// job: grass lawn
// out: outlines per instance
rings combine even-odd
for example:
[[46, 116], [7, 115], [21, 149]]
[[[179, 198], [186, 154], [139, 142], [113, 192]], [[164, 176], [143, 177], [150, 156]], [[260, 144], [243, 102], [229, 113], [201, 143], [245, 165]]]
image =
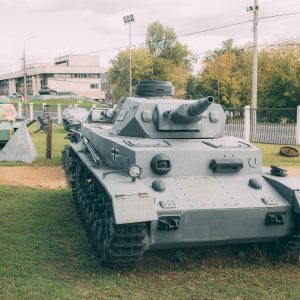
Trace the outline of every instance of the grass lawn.
[[69, 190], [52, 191], [0, 186], [0, 254], [0, 299], [149, 299], [299, 299], [300, 271], [299, 267], [282, 263], [274, 265], [267, 261], [255, 260], [249, 261], [246, 256], [242, 258], [233, 255], [231, 263], [207, 264], [201, 256], [195, 256], [196, 250], [185, 251], [185, 259], [181, 262], [172, 261], [170, 252], [150, 252], [145, 255], [141, 264], [135, 270], [129, 271], [111, 270], [100, 267], [98, 261], [85, 236], [71, 200], [71, 194]]
[[[96, 105], [100, 107], [104, 106], [105, 108], [106, 106], [107, 105], [98, 102], [85, 99], [79, 99], [79, 101], [76, 100], [78, 99], [72, 98], [63, 98], [62, 99], [58, 99], [38, 100], [29, 100], [29, 103], [33, 103], [35, 107], [36, 106], [42, 106], [43, 102], [50, 105], [49, 110], [54, 111], [58, 110], [57, 109], [57, 104], [61, 104], [62, 108], [66, 107], [71, 104], [77, 104], [81, 107], [87, 108], [88, 109], [92, 107], [92, 105]], [[16, 104], [22, 100], [19, 99], [12, 99], [12, 104]]]
[[[299, 167], [300, 169], [300, 160], [299, 156], [297, 157], [286, 157], [279, 155], [279, 150], [282, 145], [264, 144], [256, 144], [257, 147], [262, 150], [263, 154], [263, 162], [264, 166], [269, 166], [273, 164], [280, 166], [290, 166]], [[293, 145], [293, 147], [297, 149], [300, 154], [300, 146], [297, 146]]]
[[[68, 134], [63, 128], [63, 126], [54, 126], [53, 129], [52, 152], [52, 159], [45, 159], [46, 149], [46, 134], [43, 130], [36, 133], [33, 132], [38, 128], [37, 122], [33, 124], [33, 125], [29, 127], [30, 133], [37, 152], [39, 156], [35, 160], [32, 165], [35, 166], [46, 166], [61, 165], [61, 152], [63, 149], [65, 144], [69, 144], [69, 140], [63, 138]], [[0, 162], [0, 166], [21, 165], [27, 165], [19, 162]]]

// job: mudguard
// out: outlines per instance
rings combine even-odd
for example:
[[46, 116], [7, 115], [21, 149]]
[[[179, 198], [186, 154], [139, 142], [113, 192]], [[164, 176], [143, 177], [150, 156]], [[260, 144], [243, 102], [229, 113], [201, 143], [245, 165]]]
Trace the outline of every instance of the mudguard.
[[140, 180], [132, 181], [131, 178], [121, 173], [112, 173], [108, 175], [105, 175], [106, 172], [110, 172], [113, 170], [104, 166], [99, 167], [94, 162], [83, 144], [79, 143], [80, 144], [71, 144], [71, 148], [96, 178], [103, 186], [110, 197], [111, 197], [114, 211], [114, 215], [116, 224], [123, 224], [153, 221], [158, 219], [153, 200], [148, 187]]
[[299, 177], [279, 177], [268, 174], [270, 173], [266, 173], [262, 175], [283, 197], [293, 205], [293, 209], [295, 213], [300, 213], [300, 181]]

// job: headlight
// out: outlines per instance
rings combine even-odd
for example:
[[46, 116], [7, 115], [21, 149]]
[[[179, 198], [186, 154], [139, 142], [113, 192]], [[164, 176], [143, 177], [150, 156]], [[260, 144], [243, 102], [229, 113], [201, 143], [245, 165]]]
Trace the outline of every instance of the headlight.
[[131, 178], [135, 179], [139, 177], [140, 177], [142, 171], [140, 167], [137, 165], [131, 165], [128, 169], [128, 174]]

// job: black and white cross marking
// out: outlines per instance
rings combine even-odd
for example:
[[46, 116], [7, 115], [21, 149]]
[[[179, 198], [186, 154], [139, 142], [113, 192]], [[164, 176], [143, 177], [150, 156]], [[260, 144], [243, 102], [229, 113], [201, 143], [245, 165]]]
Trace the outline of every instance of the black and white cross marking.
[[114, 144], [112, 149], [111, 147], [111, 154], [113, 158], [113, 162], [116, 162], [116, 159], [119, 155], [119, 150], [117, 149], [117, 145], [115, 144]]

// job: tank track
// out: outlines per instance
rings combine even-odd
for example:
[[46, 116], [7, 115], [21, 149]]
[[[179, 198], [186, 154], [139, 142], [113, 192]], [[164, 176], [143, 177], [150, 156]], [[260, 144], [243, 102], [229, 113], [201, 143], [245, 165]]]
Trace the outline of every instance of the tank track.
[[83, 226], [90, 241], [100, 258], [101, 264], [105, 266], [126, 267], [133, 267], [137, 265], [141, 258], [145, 250], [144, 240], [147, 232], [146, 227], [146, 223], [139, 223], [119, 225], [115, 224], [114, 220], [112, 203], [110, 198], [102, 186], [79, 160], [73, 158], [69, 170], [69, 176], [73, 199], [77, 209]]
[[267, 246], [266, 251], [276, 260], [280, 260], [289, 261], [293, 263], [299, 263], [300, 255], [300, 214], [298, 213], [294, 213], [295, 228], [293, 234], [282, 239], [278, 241], [269, 243], [265, 246]]
[[62, 165], [64, 170], [67, 177], [69, 177], [69, 172], [71, 167], [72, 159], [69, 155], [70, 150], [70, 146], [68, 145], [66, 145], [62, 151]]
[[297, 258], [295, 259], [299, 261], [300, 249], [300, 213], [295, 213], [294, 218], [295, 218], [295, 222], [296, 224], [294, 234], [284, 239], [282, 243], [281, 250], [281, 252], [284, 258]]

